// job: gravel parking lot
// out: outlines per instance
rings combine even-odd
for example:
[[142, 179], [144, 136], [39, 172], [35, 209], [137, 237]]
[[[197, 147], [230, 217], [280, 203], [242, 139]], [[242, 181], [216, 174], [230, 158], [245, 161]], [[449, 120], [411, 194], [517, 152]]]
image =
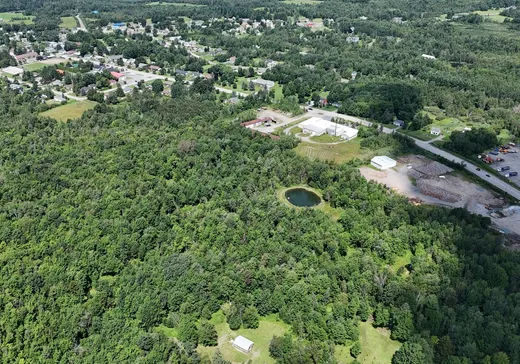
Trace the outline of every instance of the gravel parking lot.
[[488, 155], [493, 158], [504, 158], [504, 162], [500, 162], [492, 164], [491, 167], [495, 169], [502, 167], [509, 166], [511, 170], [500, 172], [499, 173], [504, 176], [512, 172], [518, 172], [519, 174], [518, 176], [509, 177], [509, 181], [510, 180], [517, 185], [520, 186], [520, 157], [520, 153], [508, 153], [504, 154], [500, 153], [496, 156], [492, 155]]

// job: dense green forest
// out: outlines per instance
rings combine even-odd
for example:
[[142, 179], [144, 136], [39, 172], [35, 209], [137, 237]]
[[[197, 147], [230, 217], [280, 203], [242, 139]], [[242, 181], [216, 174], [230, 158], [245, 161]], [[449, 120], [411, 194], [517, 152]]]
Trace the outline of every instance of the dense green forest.
[[[497, 145], [501, 130], [520, 138], [520, 62], [519, 11], [514, 0], [455, 0], [429, 1], [395, 0], [324, 1], [305, 5], [269, 0], [175, 1], [176, 5], [149, 5], [145, 0], [2, 0], [0, 11], [19, 11], [34, 17], [30, 24], [0, 23], [0, 67], [16, 66], [15, 56], [33, 50], [43, 53], [48, 43], [63, 40], [64, 51], [77, 50], [79, 55], [117, 55], [160, 68], [156, 73], [170, 79], [141, 83], [126, 95], [120, 83], [111, 98], [100, 93], [116, 81], [107, 69], [94, 74], [94, 62], [65, 63], [22, 73], [23, 93], [12, 89], [7, 77], [0, 80], [0, 363], [228, 363], [217, 353], [211, 360], [200, 355], [200, 346], [215, 347], [219, 338], [211, 318], [222, 313], [230, 329], [257, 328], [262, 319], [273, 315], [291, 328], [288, 334], [271, 339], [268, 355], [279, 363], [336, 363], [335, 348], [348, 344], [353, 358], [363, 351], [360, 326], [390, 329], [390, 338], [402, 344], [391, 364], [520, 364], [520, 255], [503, 248], [504, 237], [491, 228], [491, 219], [469, 214], [466, 210], [410, 205], [406, 198], [359, 175], [359, 159], [340, 165], [306, 159], [296, 153], [297, 139], [286, 135], [275, 141], [239, 125], [255, 117], [257, 108], [269, 105], [297, 114], [302, 103], [327, 98], [337, 111], [387, 124], [401, 118], [410, 131], [427, 128], [433, 121], [456, 117], [475, 128], [451, 133], [443, 146], [467, 157]], [[76, 94], [84, 87], [95, 85], [85, 96], [97, 103], [79, 119], [62, 124], [39, 113], [59, 105], [41, 102], [56, 96], [47, 85], [60, 80]], [[305, 184], [321, 192], [328, 209], [292, 209], [278, 199], [281, 188]], [[403, 152], [413, 149], [410, 140], [400, 134], [379, 134], [376, 128], [360, 128], [361, 147], [377, 149], [392, 146]], [[165, 29], [184, 40], [192, 40], [208, 50], [201, 57], [156, 33]], [[90, 32], [60, 30], [60, 17], [81, 14]], [[143, 32], [103, 31], [114, 22], [142, 23]], [[243, 80], [261, 76], [276, 83], [277, 89], [261, 90]], [[511, 7], [499, 11], [506, 19], [500, 24], [472, 11]], [[238, 37], [229, 33], [244, 18], [246, 23], [260, 22], [258, 34], [250, 28]], [[226, 103], [237, 90], [252, 92], [235, 104]], [[316, 30], [297, 23], [320, 19], [324, 29]], [[207, 73], [211, 78], [189, 78], [175, 71]], [[214, 86], [229, 87], [230, 94], [215, 91]], [[12, 39], [18, 31], [28, 42]], [[191, 24], [194, 18], [204, 22], [203, 26]], [[209, 48], [222, 52], [209, 57]], [[228, 60], [236, 56], [233, 69]], [[267, 68], [267, 59], [277, 64]]]
[[[115, 106], [99, 105], [74, 122], [62, 123], [35, 115], [38, 105], [34, 101], [4, 90], [1, 95], [0, 150], [0, 257], [1, 261], [0, 352], [2, 362], [82, 362], [199, 363], [195, 345], [214, 341], [207, 323], [195, 328], [196, 320], [206, 320], [225, 303], [232, 304], [227, 319], [232, 327], [254, 326], [259, 316], [275, 313], [292, 327], [293, 336], [274, 340], [269, 351], [280, 363], [333, 363], [333, 345], [359, 339], [358, 322], [374, 318], [373, 325], [392, 328], [392, 338], [406, 343], [394, 358], [394, 363], [516, 363], [520, 360], [519, 309], [520, 257], [501, 248], [501, 237], [487, 228], [491, 221], [462, 211], [411, 205], [405, 199], [360, 176], [354, 164], [335, 165], [307, 160], [294, 153], [295, 140], [287, 136], [278, 141], [252, 134], [224, 116], [220, 107], [202, 97], [162, 99], [148, 92], [136, 93], [125, 103]], [[276, 200], [277, 188], [303, 183], [322, 190], [327, 202], [342, 212], [338, 222], [320, 210], [294, 210]], [[153, 330], [160, 324], [179, 328], [180, 343], [172, 341]], [[407, 268], [391, 269], [394, 260], [410, 251], [414, 254]]]

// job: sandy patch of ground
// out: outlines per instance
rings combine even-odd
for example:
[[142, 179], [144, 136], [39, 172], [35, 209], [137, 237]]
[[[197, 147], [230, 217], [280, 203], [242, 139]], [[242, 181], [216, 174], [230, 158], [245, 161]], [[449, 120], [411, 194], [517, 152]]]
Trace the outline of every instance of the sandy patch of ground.
[[467, 180], [452, 173], [444, 173], [442, 178], [436, 175], [432, 176], [424, 175], [416, 181], [415, 177], [419, 174], [414, 172], [414, 166], [421, 170], [425, 163], [431, 163], [431, 160], [421, 156], [408, 156], [399, 160], [396, 167], [385, 171], [376, 170], [370, 167], [361, 167], [360, 172], [366, 179], [376, 181], [385, 185], [389, 188], [408, 197], [413, 201], [419, 201], [423, 203], [452, 208], [465, 208], [470, 212], [491, 218], [492, 222], [500, 230], [506, 233], [520, 234], [520, 212], [507, 217], [499, 218], [490, 216], [490, 211], [486, 208], [501, 209], [506, 206], [503, 198], [473, 182]]
[[50, 58], [45, 60], [43, 60], [39, 62], [45, 64], [49, 65], [53, 65], [57, 64], [64, 63], [67, 61], [61, 58]]

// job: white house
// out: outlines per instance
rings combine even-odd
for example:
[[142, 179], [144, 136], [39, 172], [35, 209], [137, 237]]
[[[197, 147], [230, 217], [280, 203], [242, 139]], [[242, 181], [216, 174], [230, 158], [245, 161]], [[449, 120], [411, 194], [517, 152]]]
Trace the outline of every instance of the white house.
[[261, 78], [260, 78], [253, 80], [253, 84], [269, 89], [271, 89], [275, 84], [274, 82], [269, 80], [265, 80]]
[[384, 170], [395, 167], [396, 165], [396, 161], [386, 156], [375, 156], [371, 161], [371, 165], [379, 169]]
[[313, 117], [299, 124], [302, 129], [303, 133], [308, 134], [312, 136], [317, 136], [322, 135], [325, 133], [335, 136], [339, 136], [341, 139], [348, 140], [354, 139], [358, 134], [358, 130], [341, 124], [336, 123], [316, 117]]
[[432, 135], [436, 135], [437, 136], [441, 134], [441, 129], [437, 127], [433, 127], [432, 129], [431, 127], [431, 133]]
[[245, 353], [249, 353], [253, 347], [254, 343], [248, 339], [242, 336], [239, 336], [233, 340], [232, 345], [237, 349]]

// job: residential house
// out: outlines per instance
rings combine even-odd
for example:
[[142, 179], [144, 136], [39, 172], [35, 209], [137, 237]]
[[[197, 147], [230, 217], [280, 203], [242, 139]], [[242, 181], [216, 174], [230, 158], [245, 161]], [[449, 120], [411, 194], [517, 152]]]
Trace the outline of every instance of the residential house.
[[253, 84], [257, 85], [269, 90], [270, 89], [273, 87], [274, 87], [275, 83], [274, 81], [267, 80], [261, 79], [263, 78], [259, 78], [254, 80], [253, 79]]
[[441, 129], [437, 127], [432, 127], [431, 129], [431, 133], [432, 135], [436, 135], [437, 136], [441, 134]]
[[350, 36], [346, 38], [347, 43], [358, 43], [360, 41], [360, 37], [358, 36]]
[[393, 123], [393, 125], [400, 127], [403, 127], [405, 123], [404, 122], [403, 120], [395, 120]]

